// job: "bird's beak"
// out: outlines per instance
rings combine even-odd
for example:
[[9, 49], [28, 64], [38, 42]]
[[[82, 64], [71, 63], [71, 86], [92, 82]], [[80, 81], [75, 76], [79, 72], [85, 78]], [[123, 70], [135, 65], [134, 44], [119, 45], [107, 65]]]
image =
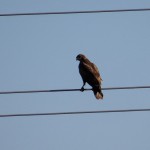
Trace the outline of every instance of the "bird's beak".
[[76, 56], [76, 61], [79, 60]]

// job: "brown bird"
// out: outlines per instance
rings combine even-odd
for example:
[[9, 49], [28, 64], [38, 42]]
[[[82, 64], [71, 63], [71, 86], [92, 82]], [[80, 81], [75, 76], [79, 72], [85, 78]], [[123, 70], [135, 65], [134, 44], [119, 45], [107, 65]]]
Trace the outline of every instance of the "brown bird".
[[86, 58], [83, 54], [79, 54], [78, 56], [77, 54], [76, 60], [80, 61], [79, 66], [79, 72], [82, 78], [83, 82], [83, 86], [81, 88], [82, 93], [84, 91], [84, 87], [86, 83], [87, 82], [91, 87], [92, 85], [92, 89], [94, 94], [96, 98], [97, 99], [101, 99], [103, 98], [103, 94], [101, 90], [101, 84], [102, 78], [101, 80], [100, 74], [96, 65]]

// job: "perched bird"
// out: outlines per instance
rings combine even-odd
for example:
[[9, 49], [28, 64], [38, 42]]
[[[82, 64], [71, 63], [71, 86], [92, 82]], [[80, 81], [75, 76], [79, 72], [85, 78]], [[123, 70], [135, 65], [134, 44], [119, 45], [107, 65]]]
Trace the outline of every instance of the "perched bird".
[[91, 87], [92, 85], [92, 89], [94, 94], [96, 98], [97, 99], [101, 99], [103, 98], [103, 94], [101, 90], [101, 84], [102, 78], [101, 80], [100, 74], [98, 70], [98, 69], [94, 63], [90, 62], [91, 61], [87, 59], [86, 56], [82, 55], [84, 54], [79, 54], [78, 56], [77, 54], [76, 60], [80, 61], [79, 66], [79, 72], [82, 78], [83, 82], [83, 86], [81, 88], [82, 93], [84, 91], [84, 87], [86, 83], [87, 82]]

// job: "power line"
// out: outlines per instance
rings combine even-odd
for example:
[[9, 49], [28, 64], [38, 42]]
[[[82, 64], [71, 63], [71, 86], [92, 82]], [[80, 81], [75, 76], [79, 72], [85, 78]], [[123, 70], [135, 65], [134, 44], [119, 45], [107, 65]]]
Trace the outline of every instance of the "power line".
[[70, 112], [60, 112], [44, 113], [36, 113], [20, 114], [8, 114], [0, 115], [0, 117], [22, 117], [37, 116], [47, 116], [62, 115], [73, 115], [90, 114], [105, 113], [116, 113], [131, 112], [145, 112], [150, 111], [150, 109], [126, 109], [122, 110], [109, 110], [93, 111], [86, 111]]
[[[30, 90], [24, 91], [6, 91], [0, 92], [0, 94], [26, 94], [29, 93], [27, 94], [32, 93], [39, 93], [54, 92], [67, 92], [80, 91], [80, 89], [57, 89], [55, 90], [32, 90], [28, 91]], [[133, 86], [131, 87], [114, 87], [102, 88], [102, 90], [124, 90], [139, 89], [146, 89], [150, 88], [150, 86]], [[85, 91], [91, 90], [93, 89], [85, 89]]]
[[0, 14], [0, 16], [24, 16], [39, 15], [59, 15], [74, 14], [82, 14], [97, 13], [106, 13], [121, 12], [133, 12], [146, 11], [150, 11], [150, 8], [140, 8], [136, 9], [124, 9], [108, 10], [89, 10], [85, 11], [87, 10], [83, 11], [74, 11], [58, 12], [39, 12], [23, 13], [12, 13]]

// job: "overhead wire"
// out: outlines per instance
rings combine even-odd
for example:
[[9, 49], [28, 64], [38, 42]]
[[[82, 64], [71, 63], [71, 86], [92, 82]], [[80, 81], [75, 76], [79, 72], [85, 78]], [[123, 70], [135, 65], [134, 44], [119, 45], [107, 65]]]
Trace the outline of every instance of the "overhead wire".
[[[77, 91], [81, 91], [81, 89], [57, 89], [55, 90], [31, 90], [17, 91], [1, 91], [0, 94], [22, 94], [37, 93], [41, 93], [56, 92], [70, 92]], [[139, 89], [149, 89], [150, 87], [150, 86], [128, 86], [126, 87], [112, 87], [102, 88], [102, 90], [124, 90]], [[92, 88], [88, 89], [83, 89], [86, 91], [92, 90]]]
[[106, 10], [93, 10], [77, 11], [70, 11], [54, 12], [31, 12], [27, 13], [29, 12], [25, 13], [1, 13], [0, 16], [6, 17], [7, 16], [25, 16], [40, 15], [60, 15], [75, 14], [84, 14], [99, 13], [113, 13], [117, 12], [115, 13], [120, 12], [133, 12], [146, 11], [150, 11], [150, 8], [136, 8], [134, 9], [122, 9]]
[[22, 117], [37, 116], [52, 116], [56, 115], [54, 116], [59, 115], [76, 115], [87, 114], [91, 114], [106, 113], [116, 113], [131, 112], [146, 112], [150, 111], [150, 109], [125, 109], [121, 110], [107, 110], [91, 111], [84, 111], [68, 112], [59, 112], [43, 113], [32, 113], [16, 114], [6, 114], [0, 115], [0, 118], [9, 117]]
[[[131, 12], [150, 11], [150, 8], [140, 8], [136, 9], [125, 9], [107, 10], [95, 10], [75, 11], [57, 12], [40, 12], [22, 13], [12, 13], [0, 14], [0, 17], [9, 16], [24, 16], [41, 15], [57, 15], [74, 14], [83, 14], [100, 13], [105, 13], [130, 12]], [[126, 109], [122, 110], [109, 110], [91, 111], [87, 111], [69, 112], [60, 112], [42, 113], [34, 113], [16, 114], [6, 114], [0, 115], [1, 118], [8, 117], [16, 117], [41, 116], [45, 116], [62, 115], [70, 115], [85, 114], [89, 114], [106, 113], [111, 113], [134, 112], [143, 112], [150, 111], [150, 109]], [[55, 90], [35, 90], [17, 91], [6, 91], [0, 92], [0, 94], [19, 94], [36, 93], [55, 92], [63, 92], [76, 91], [80, 91], [80, 89], [57, 89]], [[122, 90], [139, 89], [146, 89], [150, 88], [150, 86], [133, 86], [131, 87], [114, 87], [102, 88], [102, 90]], [[91, 90], [93, 89], [85, 89], [85, 91]]]

